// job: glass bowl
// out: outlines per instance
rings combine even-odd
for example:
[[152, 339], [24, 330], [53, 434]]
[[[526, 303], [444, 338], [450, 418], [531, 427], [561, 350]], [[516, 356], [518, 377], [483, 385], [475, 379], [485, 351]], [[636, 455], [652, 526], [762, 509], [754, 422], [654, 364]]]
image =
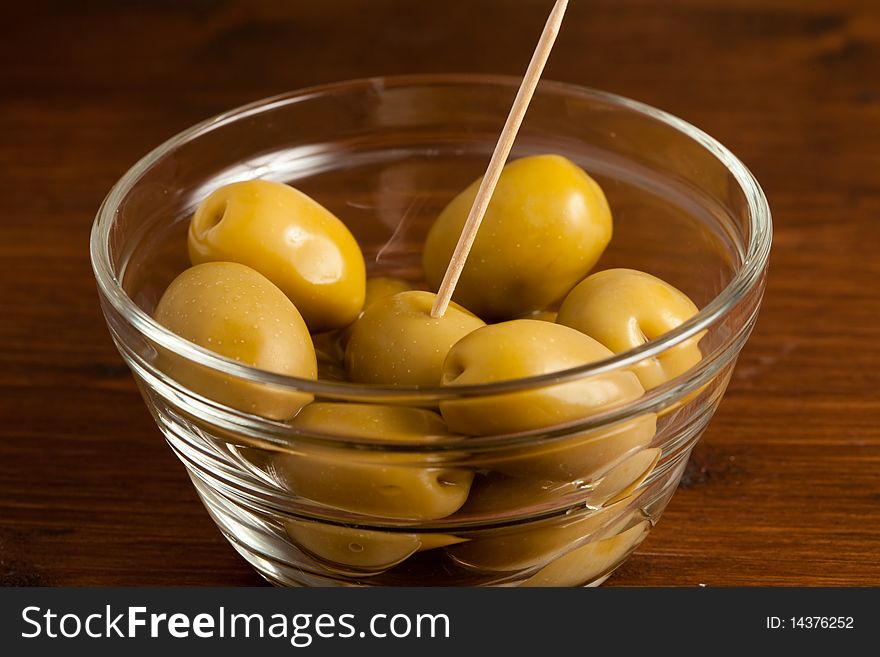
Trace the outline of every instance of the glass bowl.
[[[364, 79], [297, 91], [233, 110], [183, 132], [151, 152], [122, 177], [101, 205], [91, 236], [91, 255], [102, 307], [113, 337], [165, 439], [183, 462], [208, 511], [235, 549], [269, 581], [279, 585], [526, 586], [581, 586], [601, 584], [643, 540], [673, 495], [690, 453], [720, 402], [738, 355], [755, 322], [763, 292], [771, 237], [770, 213], [764, 195], [750, 172], [721, 144], [684, 121], [634, 101], [584, 88], [544, 81], [535, 95], [511, 157], [558, 152], [579, 164], [603, 186], [614, 215], [614, 238], [595, 270], [623, 266], [651, 272], [686, 292], [702, 310], [675, 330], [636, 349], [587, 366], [526, 379], [463, 387], [413, 388], [357, 385], [340, 380], [334, 336], [316, 337], [323, 380], [305, 380], [257, 370], [184, 341], [150, 319], [162, 291], [187, 265], [186, 228], [196, 205], [221, 184], [257, 177], [288, 182], [315, 198], [344, 221], [361, 244], [369, 275], [399, 276], [423, 285], [419, 250], [433, 220], [449, 200], [483, 172], [520, 81], [503, 77], [445, 75]], [[433, 409], [449, 403], [496, 409], [527, 408], [539, 394], [573, 393], [699, 341], [702, 359], [689, 370], [635, 400], [568, 423], [489, 437], [452, 436], [426, 425], [424, 440], [403, 444], [363, 435], [339, 435], [319, 424], [306, 429], [231, 408], [181, 383], [167, 362], [184, 362], [225, 385], [245, 386], [254, 396], [312, 395], [317, 402]]]

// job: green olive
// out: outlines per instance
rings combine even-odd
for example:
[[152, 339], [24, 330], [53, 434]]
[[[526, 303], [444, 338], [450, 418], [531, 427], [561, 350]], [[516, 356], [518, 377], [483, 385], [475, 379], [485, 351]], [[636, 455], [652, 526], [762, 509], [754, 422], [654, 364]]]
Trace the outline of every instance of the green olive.
[[483, 531], [472, 536], [472, 540], [449, 548], [448, 552], [456, 562], [465, 567], [482, 571], [507, 572], [523, 570], [543, 565], [564, 554], [575, 544], [607, 537], [621, 523], [621, 516], [627, 514], [626, 503], [619, 503], [597, 510], [582, 510], [577, 513], [547, 520]]
[[467, 501], [458, 512], [463, 516], [490, 516], [494, 519], [500, 516], [509, 516], [516, 517], [525, 511], [550, 510], [558, 508], [566, 502], [578, 500], [582, 497], [578, 484], [541, 479], [532, 479], [511, 477], [497, 472], [490, 471], [475, 476]]
[[501, 450], [495, 455], [481, 458], [478, 464], [515, 477], [539, 477], [557, 481], [589, 481], [597, 478], [650, 443], [656, 432], [656, 414], [646, 413], [625, 421], [595, 430], [576, 433], [572, 436], [547, 440], [525, 447], [512, 447]]
[[658, 448], [650, 448], [640, 450], [632, 454], [605, 473], [599, 481], [594, 484], [590, 492], [586, 503], [591, 506], [595, 506], [612, 504], [629, 497], [648, 476], [652, 473], [660, 458], [662, 451]]
[[621, 564], [627, 555], [637, 547], [647, 534], [650, 528], [650, 522], [644, 520], [618, 534], [585, 544], [553, 560], [521, 584], [524, 587], [571, 587], [600, 584], [614, 568]]
[[[154, 312], [156, 321], [183, 338], [223, 356], [266, 371], [315, 380], [317, 371], [315, 352], [305, 324], [297, 309], [286, 296], [265, 277], [247, 266], [235, 263], [216, 262], [197, 265], [181, 273], [166, 289]], [[239, 379], [213, 371], [162, 349], [160, 353], [160, 366], [169, 376], [201, 395], [239, 410], [272, 419], [288, 419], [313, 399], [309, 394], [286, 391]]]
[[[599, 185], [576, 164], [559, 155], [538, 155], [512, 161], [504, 167], [452, 298], [488, 321], [509, 319], [543, 309], [560, 300], [595, 264], [611, 239], [612, 219], [608, 203]], [[480, 185], [481, 178], [458, 195], [440, 214], [428, 234], [423, 251], [423, 266], [431, 289], [438, 289]]]
[[660, 449], [654, 448], [640, 450], [629, 456], [606, 472], [589, 481], [555, 481], [551, 479], [539, 479], [514, 477], [491, 471], [475, 477], [467, 501], [458, 512], [465, 517], [484, 515], [514, 517], [519, 516], [526, 512], [551, 511], [576, 503], [595, 508], [611, 504], [626, 498], [648, 477], [659, 459]]
[[[398, 293], [413, 290], [413, 286], [408, 282], [402, 279], [390, 277], [373, 277], [366, 280], [366, 290], [363, 311], [359, 314], [358, 319], [362, 316], [364, 311], [371, 306], [378, 300], [392, 296]], [[337, 332], [337, 341], [343, 355], [355, 326], [358, 320], [353, 323], [341, 331]]]
[[[440, 411], [452, 431], [467, 435], [495, 435], [547, 429], [573, 422], [639, 398], [645, 392], [635, 375], [628, 371], [612, 371], [603, 374], [516, 392], [448, 400], [440, 403]], [[611, 352], [591, 338], [570, 328], [538, 320], [513, 320], [477, 329], [454, 345], [445, 360], [442, 383], [449, 386], [488, 383], [529, 377], [561, 371], [611, 357]], [[595, 476], [651, 441], [656, 429], [655, 414], [646, 414], [602, 428], [563, 437], [549, 438], [524, 447], [514, 446], [494, 451], [480, 458], [479, 465], [515, 476], [567, 481]]]
[[[245, 450], [242, 456], [301, 497], [338, 509], [375, 517], [416, 520], [438, 519], [455, 513], [467, 498], [474, 474], [468, 470], [452, 467], [440, 452], [406, 452], [390, 450], [357, 449], [344, 446], [319, 445], [303, 441], [295, 443], [286, 451]], [[313, 434], [327, 435], [342, 442], [347, 438], [383, 441], [392, 446], [421, 445], [461, 439], [450, 434], [439, 416], [432, 411], [412, 407], [338, 403], [313, 403], [302, 410], [290, 423], [294, 429]]]
[[[628, 269], [612, 269], [595, 273], [581, 282], [568, 294], [559, 310], [557, 322], [576, 329], [594, 338], [615, 353], [621, 353], [639, 346], [676, 328], [698, 312], [698, 308], [684, 293], [662, 280], [644, 272]], [[639, 362], [633, 369], [646, 389], [652, 389], [685, 372], [699, 362], [702, 356], [698, 343], [703, 333], [666, 350], [658, 356]]]
[[361, 575], [377, 574], [402, 562], [415, 553], [462, 542], [466, 539], [446, 534], [397, 532], [365, 529], [300, 520], [292, 520], [285, 523], [285, 529], [292, 540], [303, 550], [321, 560], [324, 566], [338, 573]]
[[485, 325], [482, 320], [456, 304], [451, 304], [442, 318], [431, 318], [430, 311], [435, 298], [433, 293], [422, 291], [408, 291], [377, 299], [354, 325], [345, 353], [346, 368], [352, 381], [364, 383], [395, 385], [434, 386], [439, 385], [444, 360], [452, 345], [465, 335]]
[[363, 305], [365, 292], [365, 265], [359, 246], [345, 225], [325, 208], [301, 192], [285, 184], [263, 180], [250, 180], [226, 185], [214, 191], [199, 205], [191, 222], [188, 237], [189, 256], [193, 264], [211, 261], [229, 261], [242, 263], [259, 271], [285, 293], [298, 308], [311, 331], [318, 332], [346, 326], [356, 318]]
[[[472, 385], [520, 379], [567, 370], [610, 357], [611, 352], [593, 339], [573, 329], [544, 321], [521, 319], [482, 327], [463, 337], [450, 349], [443, 366], [442, 383], [446, 386]], [[541, 429], [580, 419], [603, 410], [612, 405], [634, 400], [645, 392], [632, 372], [616, 371], [570, 382], [533, 388], [525, 391], [443, 401], [439, 407], [452, 432], [468, 435], [495, 435]]]

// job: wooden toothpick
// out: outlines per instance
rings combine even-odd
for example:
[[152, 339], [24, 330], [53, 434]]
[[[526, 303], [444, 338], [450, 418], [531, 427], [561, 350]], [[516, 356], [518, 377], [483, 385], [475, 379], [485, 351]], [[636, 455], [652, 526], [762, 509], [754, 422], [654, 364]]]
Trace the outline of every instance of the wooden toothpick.
[[431, 316], [435, 318], [443, 317], [446, 311], [464, 267], [478, 230], [513, 144], [559, 31], [569, 0], [557, 0], [549, 16], [508, 116], [452, 256], [432, 307]]

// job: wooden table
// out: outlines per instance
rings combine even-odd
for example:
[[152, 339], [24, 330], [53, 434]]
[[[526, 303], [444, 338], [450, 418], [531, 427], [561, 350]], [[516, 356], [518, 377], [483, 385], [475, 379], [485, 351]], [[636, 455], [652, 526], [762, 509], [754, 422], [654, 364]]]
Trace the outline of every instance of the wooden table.
[[[111, 341], [101, 318], [87, 252], [89, 227], [102, 197], [129, 165], [163, 139], [207, 116], [255, 99], [319, 82], [378, 74], [463, 71], [522, 74], [551, 0], [266, 2], [183, 0], [72, 3], [35, 1], [7, 7], [0, 29], [0, 523], [0, 583], [10, 585], [257, 585], [262, 581], [227, 545], [198, 501], [184, 470], [161, 439]], [[611, 90], [669, 110], [719, 138], [748, 164], [767, 192], [775, 216], [775, 243], [764, 309], [723, 402], [662, 521], [633, 558], [609, 580], [609, 585], [880, 585], [880, 75], [880, 5], [873, 1], [727, 0], [574, 0], [545, 77]]]

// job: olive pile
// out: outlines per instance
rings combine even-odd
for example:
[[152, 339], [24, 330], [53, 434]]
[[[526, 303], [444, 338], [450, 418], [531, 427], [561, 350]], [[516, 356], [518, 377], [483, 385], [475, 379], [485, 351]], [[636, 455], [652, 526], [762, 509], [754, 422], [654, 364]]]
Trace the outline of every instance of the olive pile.
[[[589, 274], [613, 236], [611, 211], [600, 186], [578, 166], [559, 155], [540, 155], [514, 161], [505, 166], [447, 312], [438, 319], [429, 315], [436, 295], [397, 278], [366, 278], [363, 254], [346, 226], [321, 205], [288, 185], [261, 180], [234, 183], [213, 191], [199, 206], [188, 229], [190, 267], [168, 286], [155, 311], [155, 319], [179, 336], [223, 356], [271, 372], [308, 379], [327, 378], [369, 385], [439, 387], [485, 384], [550, 374], [600, 361], [640, 345], [680, 325], [699, 310], [687, 296], [660, 279], [636, 270], [616, 269]], [[648, 413], [596, 430], [494, 452], [469, 461], [454, 456], [417, 464], [397, 451], [353, 452], [311, 444], [286, 451], [242, 447], [243, 458], [298, 496], [340, 510], [374, 518], [425, 522], [463, 513], [489, 513], [570, 493], [586, 480], [601, 511], [578, 523], [530, 530], [512, 541], [510, 536], [473, 540], [448, 534], [386, 532], [326, 525], [306, 520], [288, 521], [285, 529], [297, 546], [343, 572], [374, 573], [388, 569], [419, 552], [443, 547], [459, 566], [504, 573], [547, 564], [533, 576], [538, 584], [566, 581], [554, 559], [610, 559], [640, 538], [621, 525], [619, 535], [565, 550], [595, 528], [650, 471], [658, 452], [647, 448], [656, 432], [656, 415]], [[454, 441], [552, 429], [630, 402], [695, 365], [702, 356], [695, 337], [633, 367], [504, 394], [448, 398], [434, 408], [314, 401], [311, 395], [236, 380], [161, 351], [161, 368], [193, 391], [241, 411], [288, 423], [294, 430], [407, 445]], [[422, 252], [425, 277], [431, 290], [438, 288], [479, 186], [479, 179], [449, 202], [430, 230]]]

